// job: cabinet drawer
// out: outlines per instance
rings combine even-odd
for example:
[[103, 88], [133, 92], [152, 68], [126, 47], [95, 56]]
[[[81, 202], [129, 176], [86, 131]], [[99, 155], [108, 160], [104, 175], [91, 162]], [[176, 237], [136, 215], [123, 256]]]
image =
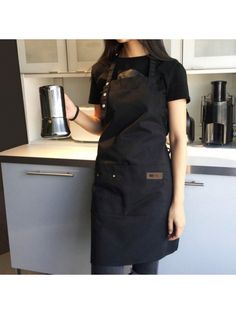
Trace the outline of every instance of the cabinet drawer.
[[90, 221], [91, 187], [93, 180], [94, 168], [40, 165], [3, 163], [2, 166], [4, 190], [12, 267], [35, 271], [58, 274], [90, 273]]
[[235, 209], [236, 197], [235, 191], [236, 181], [236, 177], [232, 176], [205, 175], [199, 174], [189, 174], [186, 176], [185, 195], [185, 203], [186, 223], [184, 231], [181, 236], [178, 250], [161, 260], [159, 270], [161, 274], [236, 274], [236, 256], [235, 252], [236, 232], [236, 213]]

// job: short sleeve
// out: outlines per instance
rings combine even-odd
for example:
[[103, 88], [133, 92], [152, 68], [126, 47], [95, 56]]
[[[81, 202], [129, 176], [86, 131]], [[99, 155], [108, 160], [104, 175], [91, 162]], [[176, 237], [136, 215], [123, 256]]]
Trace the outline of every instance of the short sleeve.
[[175, 64], [169, 77], [167, 87], [167, 99], [168, 101], [180, 99], [185, 98], [188, 104], [191, 100], [189, 93], [188, 83], [187, 78], [187, 74], [185, 69], [181, 63], [177, 60], [176, 60]]

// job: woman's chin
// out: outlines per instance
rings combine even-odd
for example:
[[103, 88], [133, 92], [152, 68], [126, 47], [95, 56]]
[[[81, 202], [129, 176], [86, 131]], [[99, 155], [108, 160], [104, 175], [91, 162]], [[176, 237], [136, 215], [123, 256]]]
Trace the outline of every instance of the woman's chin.
[[131, 40], [129, 39], [117, 39], [115, 40], [119, 43], [126, 43]]

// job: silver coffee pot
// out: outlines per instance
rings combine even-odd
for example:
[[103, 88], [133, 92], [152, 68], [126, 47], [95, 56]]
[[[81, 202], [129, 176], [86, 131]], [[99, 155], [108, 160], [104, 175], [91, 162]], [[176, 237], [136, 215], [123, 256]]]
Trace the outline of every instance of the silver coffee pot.
[[65, 138], [70, 137], [70, 133], [71, 134], [66, 116], [65, 104], [64, 91], [63, 87], [58, 85], [46, 85], [39, 88], [41, 108], [42, 122], [41, 137], [46, 138]]

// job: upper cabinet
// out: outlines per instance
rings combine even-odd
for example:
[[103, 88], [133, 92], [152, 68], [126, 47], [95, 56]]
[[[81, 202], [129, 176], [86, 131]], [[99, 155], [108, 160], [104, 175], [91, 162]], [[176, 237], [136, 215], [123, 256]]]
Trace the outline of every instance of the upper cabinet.
[[38, 73], [61, 72], [67, 72], [66, 40], [17, 40], [17, 44], [19, 60], [20, 70], [21, 73]]
[[[19, 58], [20, 70], [21, 73], [36, 73], [67, 72], [90, 72], [93, 64], [97, 61], [104, 51], [104, 40], [17, 40], [17, 45]], [[182, 62], [182, 40], [170, 40], [166, 39], [164, 42], [167, 53]]]
[[[21, 73], [45, 73], [56, 72], [60, 73], [75, 72], [79, 72], [83, 73], [90, 72], [93, 64], [97, 61], [104, 51], [104, 40], [17, 40], [20, 69]], [[164, 39], [164, 44], [167, 51], [170, 56], [176, 59], [183, 64], [186, 69], [236, 69], [236, 40], [226, 40], [222, 39], [216, 40], [209, 39], [197, 40]]]
[[174, 39], [165, 39], [164, 42], [165, 47], [168, 53], [171, 57], [175, 58], [180, 62], [182, 63], [182, 40]]
[[186, 69], [209, 69], [232, 68], [236, 68], [236, 40], [220, 40], [204, 39], [202, 40], [183, 40], [183, 64]]
[[103, 40], [18, 40], [17, 43], [19, 59], [20, 69], [21, 73], [39, 73], [62, 72], [87, 72], [91, 70], [91, 67], [101, 55], [104, 49]]
[[99, 58], [102, 54], [104, 50], [104, 41], [102, 40], [67, 40], [66, 42], [67, 46], [68, 58], [68, 68], [69, 72], [78, 71], [85, 71], [83, 72], [91, 71], [91, 67]]

